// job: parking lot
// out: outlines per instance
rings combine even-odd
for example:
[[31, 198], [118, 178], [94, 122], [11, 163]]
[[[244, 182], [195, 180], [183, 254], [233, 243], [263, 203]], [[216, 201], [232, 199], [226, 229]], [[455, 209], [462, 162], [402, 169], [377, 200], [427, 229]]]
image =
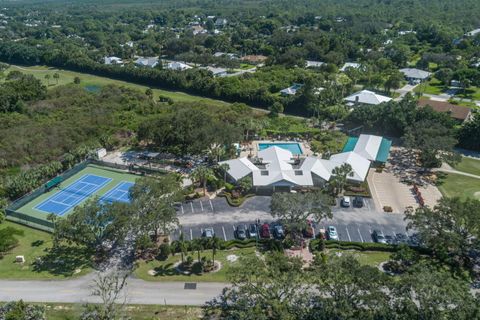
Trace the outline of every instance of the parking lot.
[[[176, 241], [182, 232], [187, 240], [201, 237], [205, 228], [213, 228], [216, 236], [225, 240], [235, 239], [235, 230], [238, 225], [243, 225], [247, 228], [249, 224], [255, 223], [259, 220], [260, 224], [267, 223], [272, 225], [276, 223], [270, 213], [269, 207], [270, 203], [270, 197], [254, 197], [247, 200], [241, 208], [230, 207], [222, 197], [212, 200], [204, 199], [185, 202], [178, 206], [177, 210], [181, 227], [171, 234], [172, 239]], [[377, 211], [372, 199], [365, 199], [365, 204], [363, 208], [343, 208], [338, 205], [332, 208], [333, 218], [314, 223], [315, 234], [320, 229], [324, 229], [329, 226], [336, 227], [340, 241], [373, 242], [372, 235], [373, 230], [380, 230], [386, 235], [393, 235], [401, 233], [411, 236], [412, 232], [405, 230], [406, 223], [401, 214], [389, 214]]]

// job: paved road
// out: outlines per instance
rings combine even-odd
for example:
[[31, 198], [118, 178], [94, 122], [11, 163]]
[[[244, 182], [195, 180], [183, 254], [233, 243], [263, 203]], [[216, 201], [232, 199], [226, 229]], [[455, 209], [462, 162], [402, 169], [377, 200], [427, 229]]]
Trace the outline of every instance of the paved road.
[[[91, 288], [95, 274], [91, 274], [74, 280], [58, 281], [14, 281], [0, 280], [0, 301], [9, 301], [22, 299], [31, 302], [85, 303], [88, 302], [99, 302], [98, 298], [91, 295]], [[185, 289], [185, 282], [148, 282], [137, 279], [131, 278], [127, 282], [127, 286], [122, 297], [130, 304], [160, 304], [179, 305], [201, 305], [219, 295], [224, 287], [228, 285], [224, 283], [196, 283], [196, 289]]]

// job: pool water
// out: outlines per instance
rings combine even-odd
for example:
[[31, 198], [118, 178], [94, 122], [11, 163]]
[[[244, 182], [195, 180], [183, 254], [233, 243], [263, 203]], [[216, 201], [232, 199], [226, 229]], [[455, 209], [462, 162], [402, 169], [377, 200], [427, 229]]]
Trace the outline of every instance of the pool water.
[[270, 147], [275, 146], [282, 148], [289, 151], [294, 155], [299, 155], [303, 154], [302, 150], [299, 143], [259, 143], [259, 149], [260, 151], [266, 149]]

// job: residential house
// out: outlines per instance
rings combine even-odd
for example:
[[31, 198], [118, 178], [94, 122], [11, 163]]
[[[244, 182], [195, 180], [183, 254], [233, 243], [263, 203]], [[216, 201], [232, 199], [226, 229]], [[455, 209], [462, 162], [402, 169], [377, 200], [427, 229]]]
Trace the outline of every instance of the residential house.
[[377, 94], [374, 92], [367, 90], [364, 90], [357, 92], [349, 96], [344, 99], [347, 103], [347, 105], [353, 106], [366, 105], [378, 105], [382, 103], [391, 101], [392, 99], [388, 97]]
[[247, 55], [243, 57], [242, 56], [241, 60], [254, 64], [258, 64], [263, 63], [268, 59], [268, 57], [263, 55]]
[[172, 62], [168, 62], [164, 67], [164, 69], [179, 71], [188, 70], [186, 69], [191, 69], [192, 67], [184, 63], [175, 61], [170, 61]]
[[348, 68], [360, 69], [361, 68], [361, 64], [352, 62], [348, 62], [344, 64], [340, 70], [341, 72], [345, 72]]
[[306, 63], [306, 68], [318, 68], [325, 64], [324, 62], [317, 61], [313, 61], [307, 60]]
[[215, 21], [215, 27], [219, 27], [220, 28], [225, 27], [228, 23], [227, 19], [223, 18], [217, 18]]
[[476, 35], [480, 34], [480, 28], [473, 30], [466, 33], [465, 36], [471, 37], [475, 37]]
[[208, 66], [204, 69], [206, 69], [212, 73], [214, 77], [223, 77], [227, 75], [227, 69], [223, 68], [221, 68], [210, 66]]
[[280, 94], [283, 96], [291, 96], [296, 95], [297, 91], [304, 86], [303, 85], [303, 84], [294, 83], [293, 85], [287, 88], [280, 90]]
[[423, 107], [430, 106], [434, 111], [447, 113], [454, 119], [460, 123], [471, 120], [473, 116], [472, 113], [472, 109], [465, 107], [452, 104], [448, 102], [439, 101], [423, 99], [418, 100], [418, 107]]
[[411, 83], [417, 84], [427, 80], [432, 74], [432, 73], [422, 70], [414, 68], [405, 68], [398, 70], [402, 73], [403, 73], [407, 81]]
[[139, 57], [135, 62], [134, 61], [135, 65], [142, 67], [147, 67], [152, 68], [156, 67], [159, 63], [159, 61], [158, 57]]
[[109, 65], [122, 65], [123, 63], [122, 59], [118, 57], [112, 56], [110, 57], [104, 57], [104, 64]]

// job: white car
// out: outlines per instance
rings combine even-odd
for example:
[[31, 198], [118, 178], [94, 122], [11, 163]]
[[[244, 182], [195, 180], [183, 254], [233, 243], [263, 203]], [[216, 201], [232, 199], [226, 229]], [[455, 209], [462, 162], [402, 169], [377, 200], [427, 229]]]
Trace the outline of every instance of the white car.
[[327, 236], [328, 240], [339, 240], [338, 235], [338, 234], [335, 227], [333, 226], [328, 226], [327, 231]]
[[342, 196], [341, 205], [343, 207], [350, 207], [351, 203], [351, 200], [349, 196], [344, 196], [343, 198]]

